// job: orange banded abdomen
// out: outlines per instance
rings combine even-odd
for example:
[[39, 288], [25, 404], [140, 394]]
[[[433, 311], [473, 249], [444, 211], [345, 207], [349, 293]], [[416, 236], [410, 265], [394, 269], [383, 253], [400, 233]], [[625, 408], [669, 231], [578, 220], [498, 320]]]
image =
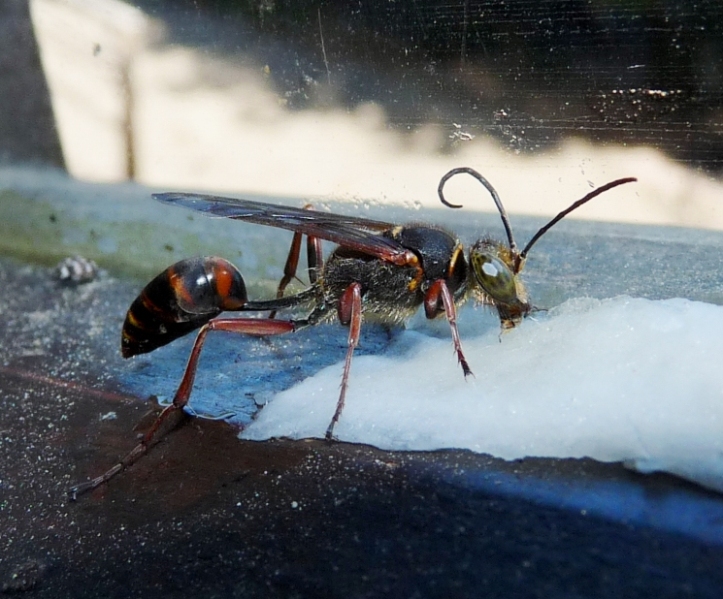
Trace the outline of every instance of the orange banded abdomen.
[[202, 326], [224, 311], [241, 310], [248, 301], [243, 278], [237, 268], [225, 259], [217, 257], [198, 257], [180, 261], [165, 270], [148, 283], [129, 308], [122, 330], [122, 356], [127, 357], [152, 351], [177, 339]]

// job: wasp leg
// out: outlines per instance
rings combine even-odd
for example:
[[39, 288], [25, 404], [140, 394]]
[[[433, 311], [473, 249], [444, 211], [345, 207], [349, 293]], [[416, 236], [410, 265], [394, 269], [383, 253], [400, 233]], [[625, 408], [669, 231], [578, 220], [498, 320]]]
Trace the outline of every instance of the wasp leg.
[[361, 300], [362, 296], [361, 285], [357, 282], [351, 284], [345, 291], [340, 300], [338, 310], [341, 323], [349, 326], [348, 345], [342, 379], [340, 393], [335, 412], [325, 434], [326, 441], [333, 440], [333, 430], [340, 417], [344, 407], [349, 375], [353, 353], [359, 342], [362, 318], [362, 309]]
[[[278, 286], [276, 297], [278, 299], [284, 297], [285, 290], [288, 285], [296, 275], [300, 254], [300, 248], [303, 234], [295, 231], [292, 241], [288, 256], [284, 268], [284, 274]], [[269, 319], [274, 319], [276, 315], [277, 310], [272, 310], [269, 314]]]
[[[278, 299], [284, 297], [285, 290], [288, 285], [296, 276], [301, 250], [301, 245], [303, 234], [295, 231], [284, 268], [284, 274], [278, 286], [276, 297]], [[323, 260], [321, 248], [321, 242], [318, 238], [311, 236], [307, 236], [307, 253], [308, 275], [311, 286], [315, 284], [318, 278], [318, 274], [323, 266]], [[272, 310], [269, 314], [268, 319], [274, 319], [278, 310]], [[311, 204], [304, 206], [304, 209], [312, 209]]]
[[315, 285], [318, 279], [318, 274], [322, 271], [324, 263], [322, 252], [321, 240], [315, 237], [309, 236], [307, 239], [307, 254], [308, 276], [311, 285]]
[[[146, 453], [152, 447], [154, 438], [147, 439], [147, 435], [144, 435], [140, 442], [125, 456], [116, 464], [107, 471], [99, 476], [77, 485], [71, 487], [68, 491], [68, 496], [71, 501], [75, 501], [77, 497], [98, 487], [104, 484], [118, 474], [132, 465]], [[175, 410], [174, 414], [179, 419], [165, 430], [170, 430], [179, 424], [182, 418], [186, 416], [184, 412]]]
[[424, 300], [425, 315], [430, 319], [436, 317], [439, 312], [440, 306], [440, 300], [451, 329], [454, 348], [465, 377], [473, 373], [470, 368], [463, 353], [456, 320], [456, 309], [453, 297], [448, 287], [443, 279], [437, 279], [432, 284], [426, 293]]
[[75, 500], [78, 496], [94, 489], [108, 481], [137, 461], [152, 445], [158, 431], [171, 416], [179, 414], [184, 406], [188, 403], [194, 382], [200, 355], [208, 332], [215, 330], [258, 336], [276, 335], [295, 331], [297, 327], [294, 322], [265, 319], [257, 319], [226, 318], [212, 320], [203, 326], [199, 331], [190, 354], [182, 380], [174, 396], [173, 402], [160, 413], [151, 427], [143, 436], [139, 444], [120, 461], [105, 473], [84, 483], [74, 486], [69, 489], [70, 500]]

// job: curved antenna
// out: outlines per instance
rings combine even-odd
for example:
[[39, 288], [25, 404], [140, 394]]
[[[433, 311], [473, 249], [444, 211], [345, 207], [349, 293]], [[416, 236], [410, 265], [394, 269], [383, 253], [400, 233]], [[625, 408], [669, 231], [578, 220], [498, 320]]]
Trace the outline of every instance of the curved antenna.
[[447, 181], [455, 175], [465, 173], [471, 175], [481, 183], [490, 193], [500, 213], [501, 217], [508, 239], [510, 251], [516, 253], [516, 247], [508, 217], [500, 198], [493, 186], [477, 171], [468, 167], [459, 167], [451, 170], [441, 178], [438, 188], [438, 194], [442, 203], [448, 207], [457, 209], [462, 208], [462, 204], [452, 204], [448, 202], [444, 196], [443, 189]]
[[636, 177], [628, 177], [615, 180], [604, 185], [596, 189], [589, 193], [581, 199], [575, 202], [569, 207], [558, 214], [554, 218], [541, 228], [537, 232], [527, 244], [520, 254], [520, 259], [524, 260], [531, 247], [551, 228], [568, 214], [599, 195], [617, 186], [628, 183], [637, 181]]

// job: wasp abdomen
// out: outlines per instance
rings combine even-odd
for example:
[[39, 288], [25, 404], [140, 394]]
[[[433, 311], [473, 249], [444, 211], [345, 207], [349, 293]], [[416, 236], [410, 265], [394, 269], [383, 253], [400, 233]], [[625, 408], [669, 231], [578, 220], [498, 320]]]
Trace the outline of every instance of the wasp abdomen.
[[238, 269], [226, 260], [216, 257], [201, 257], [180, 261], [159, 274], [144, 288], [128, 310], [122, 332], [122, 356], [127, 357], [152, 351], [202, 326], [224, 311], [241, 310], [248, 301], [244, 281]]

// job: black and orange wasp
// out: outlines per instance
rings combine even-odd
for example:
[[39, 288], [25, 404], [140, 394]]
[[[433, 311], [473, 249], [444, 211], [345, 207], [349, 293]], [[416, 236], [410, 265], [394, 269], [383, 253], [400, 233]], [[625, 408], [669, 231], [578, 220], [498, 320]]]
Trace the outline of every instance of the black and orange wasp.
[[[519, 276], [528, 253], [537, 240], [566, 215], [607, 190], [637, 180], [631, 177], [618, 179], [591, 191], [540, 228], [521, 251], [516, 246], [506, 211], [494, 187], [475, 169], [465, 167], [452, 169], [441, 178], [438, 188], [439, 199], [448, 207], [461, 208], [446, 201], [443, 188], [449, 179], [459, 174], [470, 174], [489, 191], [501, 216], [508, 244], [485, 237], [471, 246], [467, 257], [457, 236], [438, 226], [419, 223], [399, 225], [381, 221], [246, 200], [187, 193], [163, 193], [152, 196], [162, 203], [191, 209], [205, 214], [290, 230], [294, 234], [283, 276], [274, 299], [259, 301], [248, 300], [243, 276], [229, 261], [215, 256], [181, 260], [158, 275], [141, 292], [128, 311], [122, 330], [122, 353], [125, 358], [152, 351], [200, 328], [172, 404], [165, 408], [134, 450], [105, 474], [70, 489], [73, 496], [98, 487], [146, 452], [161, 424], [170, 413], [182, 409], [189, 402], [200, 354], [209, 331], [224, 331], [255, 336], [268, 336], [294, 332], [306, 327], [335, 319], [349, 328], [348, 343], [337, 407], [325, 434], [329, 441], [343, 410], [353, 353], [357, 346], [364, 314], [372, 314], [385, 323], [402, 323], [422, 305], [427, 319], [445, 315], [450, 327], [454, 349], [465, 376], [472, 373], [463, 352], [456, 323], [457, 308], [469, 295], [497, 311], [503, 331], [514, 327], [534, 309]], [[307, 240], [308, 288], [286, 297], [285, 288], [296, 275], [304, 235]], [[304, 318], [275, 319], [276, 311], [306, 307], [309, 311]], [[220, 316], [225, 312], [268, 312], [266, 319]], [[326, 260], [322, 259], [321, 240], [338, 244]]]

